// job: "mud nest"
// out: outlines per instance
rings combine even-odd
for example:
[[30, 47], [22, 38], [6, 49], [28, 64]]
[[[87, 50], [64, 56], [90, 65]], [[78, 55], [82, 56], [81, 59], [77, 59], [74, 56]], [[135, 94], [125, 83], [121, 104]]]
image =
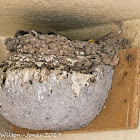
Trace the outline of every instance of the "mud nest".
[[16, 34], [14, 38], [7, 38], [4, 42], [8, 51], [9, 51], [7, 58], [0, 66], [0, 92], [1, 96], [0, 101], [1, 105], [0, 110], [1, 114], [9, 121], [18, 126], [30, 129], [43, 130], [69, 130], [78, 129], [87, 126], [99, 113], [102, 109], [111, 87], [114, 70], [113, 67], [116, 66], [119, 60], [118, 50], [131, 47], [128, 39], [127, 39], [121, 34], [117, 34], [111, 33], [99, 40], [95, 42], [80, 41], [76, 40], [72, 41], [63, 36], [44, 34], [31, 30], [30, 32], [23, 35], [18, 35]]

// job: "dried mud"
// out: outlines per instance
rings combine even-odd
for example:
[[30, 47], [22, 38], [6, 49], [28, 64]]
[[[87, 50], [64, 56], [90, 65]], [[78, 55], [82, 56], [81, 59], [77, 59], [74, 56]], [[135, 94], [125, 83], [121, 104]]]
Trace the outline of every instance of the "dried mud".
[[32, 67], [39, 68], [56, 69], [60, 69], [66, 71], [77, 71], [81, 73], [88, 74], [92, 74], [92, 73], [97, 65], [104, 64], [110, 65], [112, 66], [116, 66], [119, 60], [118, 51], [120, 49], [129, 48], [131, 47], [128, 39], [126, 38], [121, 34], [119, 34], [111, 33], [106, 36], [100, 40], [96, 42], [92, 42], [88, 43], [87, 41], [80, 41], [76, 40], [72, 41], [67, 39], [66, 37], [58, 35], [57, 36], [52, 34], [53, 35], [43, 34], [39, 33], [33, 30], [31, 30], [28, 34], [15, 36], [14, 38], [7, 38], [5, 41], [6, 48], [9, 52], [8, 57], [7, 55], [7, 60], [5, 61], [1, 64], [1, 68], [5, 71], [9, 68], [11, 69], [15, 69], [28, 67], [28, 68]]

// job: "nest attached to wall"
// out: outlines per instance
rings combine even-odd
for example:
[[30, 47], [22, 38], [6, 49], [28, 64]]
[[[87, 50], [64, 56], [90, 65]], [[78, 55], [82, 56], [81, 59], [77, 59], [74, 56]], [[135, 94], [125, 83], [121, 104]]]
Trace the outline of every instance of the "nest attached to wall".
[[57, 35], [52, 35], [39, 33], [33, 30], [23, 35], [17, 35], [13, 38], [7, 38], [5, 41], [6, 48], [9, 52], [7, 58], [0, 66], [0, 89], [1, 97], [0, 101], [1, 105], [0, 111], [3, 116], [15, 125], [29, 129], [44, 130], [67, 130], [78, 129], [87, 126], [99, 113], [101, 111], [109, 92], [111, 85], [114, 71], [113, 67], [117, 65], [119, 60], [119, 55], [118, 53], [119, 49], [130, 48], [129, 40], [124, 37], [122, 33], [118, 34], [111, 33], [98, 41], [94, 42], [80, 41], [76, 40], [72, 41], [63, 36]]

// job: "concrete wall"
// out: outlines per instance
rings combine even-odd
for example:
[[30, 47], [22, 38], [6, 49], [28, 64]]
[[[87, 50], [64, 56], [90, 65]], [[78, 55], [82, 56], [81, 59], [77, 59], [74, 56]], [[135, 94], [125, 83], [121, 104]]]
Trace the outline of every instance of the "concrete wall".
[[[139, 0], [106, 0], [77, 0], [73, 1], [69, 0], [48, 0], [50, 1], [42, 0], [27, 0], [29, 1], [21, 0], [0, 0], [0, 63], [5, 59], [7, 52], [4, 45], [3, 46], [3, 41], [5, 37], [12, 37], [16, 31], [20, 29], [28, 31], [28, 30], [33, 29], [41, 31], [46, 33], [51, 31], [57, 34], [65, 35], [70, 39], [75, 39], [84, 40], [93, 38], [98, 39], [112, 31], [117, 32], [121, 31], [132, 40], [132, 47], [140, 47], [140, 7], [139, 9], [140, 4]], [[65, 134], [60, 137], [54, 138], [49, 139], [59, 139], [64, 140], [68, 139], [83, 140], [87, 139], [88, 140], [99, 140], [97, 139], [103, 140], [107, 139], [108, 140], [114, 139], [115, 140], [133, 140], [131, 139], [139, 140], [140, 136], [140, 125], [137, 129], [131, 130], [110, 131], [104, 132], [85, 133], [79, 134]], [[1, 122], [5, 120], [0, 119]], [[0, 127], [2, 126], [0, 122]], [[19, 138], [14, 138], [16, 140]], [[41, 139], [46, 139], [45, 137]]]

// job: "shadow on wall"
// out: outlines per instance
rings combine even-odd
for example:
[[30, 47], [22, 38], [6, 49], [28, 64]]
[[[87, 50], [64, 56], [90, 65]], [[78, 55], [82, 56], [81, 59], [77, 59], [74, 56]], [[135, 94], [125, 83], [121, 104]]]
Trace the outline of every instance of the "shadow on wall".
[[[44, 12], [40, 11], [42, 12], [37, 11], [37, 12], [30, 11], [26, 11], [22, 14], [25, 14], [21, 17], [19, 16], [18, 18], [20, 21], [22, 17], [22, 19], [24, 26], [27, 26], [32, 25], [32, 28], [31, 28], [27, 30], [33, 29], [33, 28], [37, 30], [37, 29], [41, 29], [39, 30], [45, 33], [52, 32], [58, 33], [56, 32], [68, 32], [72, 30], [80, 30], [84, 28], [91, 28], [99, 26], [103, 26], [107, 24], [114, 24], [120, 27], [121, 21], [105, 22], [99, 23], [95, 20], [99, 18], [100, 18], [104, 19], [105, 17], [104, 16], [106, 15], [102, 15], [102, 17], [96, 17], [95, 19], [93, 18], [89, 15], [86, 16], [81, 14], [80, 16], [80, 14], [64, 13], [55, 11], [51, 11], [47, 12], [47, 11]], [[35, 28], [33, 27], [37, 27]]]
[[[34, 25], [38, 27], [42, 26], [50, 30], [55, 31], [63, 31], [72, 30], [76, 29], [76, 30], [80, 28], [87, 27], [96, 26], [100, 24], [96, 23], [95, 19], [93, 19], [89, 16], [84, 16], [77, 14], [71, 14], [59, 12], [54, 11], [48, 12], [47, 11], [43, 12], [41, 10], [40, 14], [39, 12], [34, 13], [33, 11], [27, 11], [23, 13], [26, 15], [23, 15], [22, 20], [24, 20], [24, 23], [27, 24], [29, 23]], [[22, 17], [18, 17], [19, 19]], [[29, 15], [27, 14], [30, 13]], [[102, 18], [104, 18], [103, 16]]]
[[[38, 30], [44, 33], [52, 32], [59, 33], [68, 32], [72, 30], [75, 31], [75, 30], [79, 30], [85, 28], [90, 28], [102, 25], [107, 24], [106, 22], [102, 22], [102, 24], [98, 23], [98, 18], [106, 19], [105, 15], [99, 16], [101, 17], [96, 16], [96, 18], [91, 17], [91, 15], [85, 14], [86, 12], [82, 14], [83, 13], [72, 13], [74, 12], [69, 13], [64, 11], [48, 10], [44, 9], [41, 11], [37, 10], [23, 9], [8, 9], [12, 11], [13, 11], [14, 14], [16, 10], [19, 13], [15, 15], [10, 14], [6, 16], [9, 16], [7, 17], [5, 17], [1, 23], [2, 27], [0, 27], [0, 30], [2, 30], [2, 33], [7, 36], [11, 35], [13, 36], [16, 31], [19, 30], [23, 30], [28, 31], [31, 29]], [[115, 21], [110, 24], [117, 24], [120, 22]], [[4, 29], [2, 28], [3, 26], [4, 28]], [[7, 33], [7, 34], [5, 33], [6, 31]], [[10, 21], [10, 25], [9, 23]]]

